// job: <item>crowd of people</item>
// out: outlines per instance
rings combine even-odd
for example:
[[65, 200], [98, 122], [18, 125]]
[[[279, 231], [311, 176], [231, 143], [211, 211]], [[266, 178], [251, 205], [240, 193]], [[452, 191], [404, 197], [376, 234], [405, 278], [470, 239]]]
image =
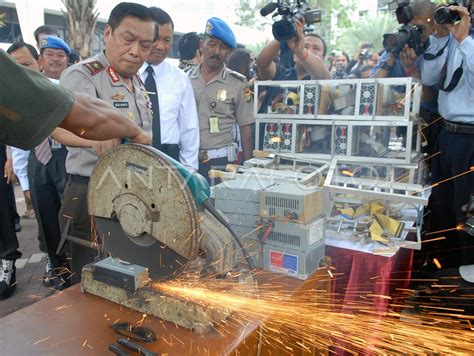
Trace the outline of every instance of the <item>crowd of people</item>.
[[[437, 25], [433, 20], [434, 4], [428, 1], [412, 4], [413, 18], [410, 22], [421, 30], [425, 53], [420, 55], [407, 45], [397, 55], [385, 50], [380, 53], [371, 53], [373, 44], [363, 42], [352, 58], [342, 50], [329, 50], [324, 39], [315, 32], [305, 30], [304, 19], [297, 21], [295, 37], [285, 41], [271, 40], [255, 57], [250, 51], [238, 45], [236, 36], [226, 22], [216, 17], [209, 18], [202, 34], [195, 32], [184, 34], [178, 45], [180, 56], [179, 68], [166, 61], [173, 44], [174, 22], [165, 10], [132, 3], [120, 3], [111, 12], [104, 34], [104, 50], [92, 57], [80, 60], [52, 26], [42, 26], [35, 31], [36, 47], [22, 42], [13, 44], [7, 52], [18, 63], [42, 74], [78, 102], [99, 99], [111, 105], [107, 108], [141, 127], [141, 132], [130, 130], [145, 143], [147, 138], [153, 146], [180, 162], [192, 172], [198, 172], [209, 180], [208, 172], [212, 168], [252, 157], [254, 138], [254, 100], [258, 101], [259, 111], [265, 110], [277, 94], [271, 87], [257, 98], [252, 97], [254, 80], [307, 80], [398, 77], [415, 77], [424, 83], [421, 115], [427, 126], [428, 154], [438, 153], [431, 160], [431, 182], [448, 181], [434, 188], [430, 202], [432, 229], [441, 230], [455, 227], [464, 214], [462, 210], [474, 188], [473, 173], [454, 180], [448, 179], [472, 168], [474, 164], [474, 113], [468, 104], [472, 95], [472, 78], [474, 71], [474, 42], [469, 12], [463, 7], [453, 5], [450, 9], [459, 13], [461, 19], [457, 24]], [[72, 245], [67, 252], [57, 251], [62, 232], [69, 226], [68, 234], [86, 240], [94, 240], [87, 210], [87, 189], [90, 175], [100, 156], [122, 142], [119, 138], [130, 134], [107, 129], [103, 126], [94, 133], [78, 134], [78, 125], [70, 122], [57, 127], [29, 152], [12, 147], [12, 156], [5, 145], [0, 145], [0, 166], [4, 167], [5, 177], [0, 184], [1, 258], [0, 299], [9, 298], [15, 286], [15, 260], [21, 256], [15, 232], [21, 228], [16, 211], [12, 186], [14, 168], [27, 202], [24, 218], [37, 218], [40, 248], [48, 257], [43, 284], [60, 290], [80, 281], [82, 266], [94, 259], [94, 251], [78, 245]], [[451, 238], [433, 252], [448, 266], [454, 267], [474, 263], [473, 242], [462, 230], [453, 230]], [[37, 110], [36, 116], [46, 115], [47, 109], [25, 104]], [[15, 146], [15, 142], [0, 134], [1, 142]], [[9, 116], [0, 110], [3, 119]], [[108, 136], [99, 134], [108, 130]]]

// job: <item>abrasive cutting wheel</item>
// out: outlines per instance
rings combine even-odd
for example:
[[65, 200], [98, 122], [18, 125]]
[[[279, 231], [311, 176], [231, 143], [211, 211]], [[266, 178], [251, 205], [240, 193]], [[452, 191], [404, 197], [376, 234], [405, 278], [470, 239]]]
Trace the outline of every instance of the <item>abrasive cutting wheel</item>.
[[133, 144], [126, 144], [111, 150], [100, 159], [91, 176], [88, 191], [88, 210], [94, 221], [97, 233], [102, 240], [105, 254], [135, 264], [148, 267], [151, 279], [164, 279], [173, 278], [183, 270], [187, 262], [196, 258], [198, 252], [200, 235], [199, 218], [194, 200], [177, 168], [168, 161], [163, 153], [151, 147]]

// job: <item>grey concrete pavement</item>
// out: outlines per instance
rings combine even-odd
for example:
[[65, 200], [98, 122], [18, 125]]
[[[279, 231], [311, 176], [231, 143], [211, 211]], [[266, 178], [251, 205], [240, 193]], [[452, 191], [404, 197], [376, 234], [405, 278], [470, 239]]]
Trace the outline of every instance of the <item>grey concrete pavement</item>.
[[[0, 317], [4, 316], [38, 301], [50, 295], [54, 294], [54, 289], [44, 287], [42, 283], [42, 277], [45, 271], [46, 259], [46, 255], [40, 252], [37, 236], [37, 224], [35, 219], [21, 219], [22, 230], [17, 235], [19, 242], [22, 257], [16, 261], [17, 270], [16, 274], [17, 282], [15, 291], [9, 298], [0, 302]], [[20, 216], [25, 210], [25, 205], [23, 195], [19, 186], [15, 186], [15, 193], [17, 204], [17, 209]]]

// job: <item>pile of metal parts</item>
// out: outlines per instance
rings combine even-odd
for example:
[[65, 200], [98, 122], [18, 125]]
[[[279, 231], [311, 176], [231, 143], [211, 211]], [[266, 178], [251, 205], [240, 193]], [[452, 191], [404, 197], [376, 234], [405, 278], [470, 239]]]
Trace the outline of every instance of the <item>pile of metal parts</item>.
[[257, 156], [240, 166], [229, 167], [228, 172], [213, 172], [224, 182], [212, 188], [216, 207], [226, 215], [233, 228], [245, 243], [258, 266], [268, 270], [304, 279], [319, 265], [312, 258], [323, 250], [324, 243], [384, 255], [394, 255], [400, 247], [417, 249], [421, 248], [421, 234], [423, 210], [428, 201], [429, 191], [424, 187], [425, 169], [422, 150], [424, 139], [419, 111], [421, 96], [421, 84], [412, 78], [387, 78], [381, 79], [313, 81], [289, 81], [255, 82], [255, 95], [270, 86], [280, 93], [279, 109], [255, 107], [256, 125], [256, 146], [259, 150]]
[[213, 172], [213, 174], [222, 178], [224, 182], [213, 187], [213, 195], [216, 207], [226, 215], [232, 228], [240, 238], [256, 265], [270, 271], [305, 280], [324, 262], [324, 237], [325, 215], [323, 189], [320, 185], [322, 172], [327, 171], [328, 165], [324, 163], [311, 163], [294, 159], [291, 164], [283, 163], [285, 156], [273, 155], [273, 157], [254, 158], [245, 162], [245, 166], [228, 166], [229, 172]]

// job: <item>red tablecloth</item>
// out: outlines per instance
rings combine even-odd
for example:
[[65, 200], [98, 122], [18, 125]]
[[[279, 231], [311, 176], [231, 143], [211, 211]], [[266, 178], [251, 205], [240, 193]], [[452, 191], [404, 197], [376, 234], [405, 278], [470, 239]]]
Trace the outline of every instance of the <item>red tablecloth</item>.
[[379, 256], [352, 250], [330, 246], [326, 246], [326, 255], [331, 257], [334, 270], [333, 292], [335, 293], [335, 300], [341, 303], [344, 311], [367, 309], [383, 314], [391, 305], [395, 307], [401, 304], [406, 295], [406, 290], [409, 286], [413, 261], [413, 250], [401, 249], [392, 257]]

